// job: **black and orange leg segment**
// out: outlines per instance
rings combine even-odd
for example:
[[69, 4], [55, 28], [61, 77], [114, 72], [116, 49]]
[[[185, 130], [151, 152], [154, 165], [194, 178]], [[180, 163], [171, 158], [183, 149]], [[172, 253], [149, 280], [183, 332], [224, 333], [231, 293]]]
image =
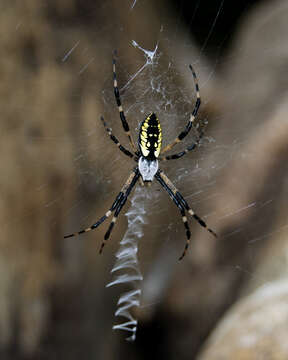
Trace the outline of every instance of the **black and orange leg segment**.
[[136, 152], [137, 150], [135, 144], [131, 135], [129, 126], [124, 113], [121, 101], [120, 94], [117, 81], [116, 70], [116, 51], [114, 51], [113, 60], [113, 77], [114, 93], [119, 113], [123, 128], [128, 138], [133, 151]]
[[195, 85], [196, 97], [196, 102], [193, 110], [190, 116], [190, 118], [185, 128], [172, 143], [168, 144], [161, 152], [162, 154], [170, 150], [178, 143], [179, 143], [187, 136], [191, 129], [194, 121], [197, 115], [201, 102], [200, 94], [197, 76], [195, 71], [191, 64], [189, 67], [192, 73]]
[[203, 136], [204, 132], [202, 131], [198, 137], [197, 141], [193, 144], [189, 146], [184, 150], [178, 153], [173, 154], [163, 157], [159, 157], [160, 162], [161, 161], [165, 161], [174, 159], [178, 159], [185, 155], [189, 152], [194, 150], [199, 144], [200, 141]]
[[177, 193], [177, 197], [181, 203], [191, 216], [203, 227], [215, 237], [217, 238], [217, 235], [212, 229], [208, 228], [206, 223], [196, 214], [194, 212], [189, 206], [187, 202], [182, 195], [178, 192]]
[[104, 216], [103, 216], [95, 223], [89, 227], [87, 228], [71, 234], [64, 236], [64, 238], [68, 238], [83, 234], [84, 233], [88, 232], [95, 229], [105, 221], [115, 210], [115, 213], [119, 205], [123, 200], [125, 196], [126, 192], [134, 178], [137, 176], [137, 180], [139, 176], [138, 177], [135, 169], [130, 175], [119, 193], [113, 203], [110, 209], [106, 212]]
[[111, 207], [106, 213], [105, 215], [101, 217], [98, 221], [89, 227], [85, 229], [79, 231], [68, 235], [65, 235], [64, 238], [68, 238], [83, 234], [84, 233], [88, 232], [95, 229], [100, 225], [110, 216], [117, 206], [119, 202], [120, 202], [124, 195], [122, 192], [119, 192], [119, 193]]
[[129, 177], [125, 184], [121, 190], [121, 191], [123, 195], [122, 197], [117, 204], [116, 208], [115, 209], [114, 215], [110, 224], [104, 236], [104, 239], [102, 243], [100, 248], [99, 253], [102, 253], [104, 247], [111, 234], [112, 231], [117, 220], [118, 216], [126, 202], [133, 188], [137, 182], [140, 176], [140, 173], [138, 169], [135, 169], [134, 171]]
[[100, 117], [100, 118], [104, 126], [104, 127], [110, 138], [118, 147], [123, 153], [131, 158], [135, 157], [136, 160], [136, 158], [133, 153], [132, 153], [123, 146], [122, 146], [117, 138], [113, 135], [112, 130], [112, 129], [108, 127], [105, 121], [103, 116]]
[[179, 208], [182, 218], [183, 223], [186, 230], [186, 235], [187, 239], [186, 244], [184, 251], [179, 259], [180, 260], [183, 258], [186, 252], [190, 242], [191, 233], [183, 205], [181, 203], [177, 198], [174, 193], [173, 189], [171, 189], [163, 179], [161, 175], [161, 171], [158, 171], [155, 176], [155, 177], [162, 186], [168, 193], [170, 197], [178, 208]]
[[[214, 236], [217, 237], [217, 235], [212, 229], [208, 228], [206, 224], [203, 219], [200, 218], [190, 207], [187, 202], [178, 190], [164, 173], [162, 170], [158, 170], [157, 174], [155, 176], [156, 178], [159, 182], [164, 188], [177, 206], [179, 207], [180, 211], [182, 210], [180, 209], [185, 209], [197, 222]], [[178, 259], [180, 260], [184, 257], [186, 253], [190, 243], [190, 237], [187, 236], [187, 241], [183, 252], [180, 258]], [[178, 202], [182, 206], [180, 207], [178, 206]]]

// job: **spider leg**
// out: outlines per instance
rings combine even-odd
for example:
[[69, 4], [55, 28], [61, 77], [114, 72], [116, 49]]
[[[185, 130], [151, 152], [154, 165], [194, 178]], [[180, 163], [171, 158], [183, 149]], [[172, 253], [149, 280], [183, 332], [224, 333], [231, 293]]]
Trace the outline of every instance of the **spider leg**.
[[158, 171], [155, 176], [158, 181], [162, 186], [168, 193], [170, 197], [179, 209], [182, 216], [182, 220], [185, 228], [186, 230], [186, 235], [187, 239], [185, 248], [179, 260], [183, 260], [182, 259], [185, 255], [187, 250], [190, 243], [190, 240], [191, 234], [189, 226], [186, 215], [185, 214], [185, 210], [183, 206], [179, 200], [177, 198], [174, 193], [174, 192], [163, 179], [161, 176], [161, 172], [159, 171]]
[[111, 128], [108, 128], [103, 116], [100, 117], [100, 118], [103, 123], [104, 127], [110, 138], [118, 147], [124, 154], [131, 158], [135, 157], [134, 156], [134, 154], [132, 153], [123, 146], [122, 146], [117, 138], [113, 135], [112, 130]]
[[113, 73], [114, 89], [114, 93], [119, 112], [119, 113], [123, 128], [128, 138], [133, 151], [136, 152], [137, 150], [134, 142], [132, 137], [131, 136], [129, 126], [124, 113], [121, 101], [120, 94], [118, 87], [116, 72], [116, 58], [115, 60], [116, 51], [114, 51], [113, 62]]
[[135, 176], [134, 170], [130, 175], [119, 193], [115, 199], [110, 209], [106, 212], [104, 216], [103, 216], [95, 223], [89, 227], [85, 229], [79, 231], [68, 235], [65, 235], [64, 238], [68, 238], [83, 234], [84, 233], [88, 232], [95, 229], [105, 221], [112, 213], [117, 207], [122, 200], [125, 195], [126, 194], [124, 194]]
[[191, 216], [195, 217], [194, 218], [199, 224], [216, 237], [217, 237], [217, 235], [212, 229], [208, 228], [205, 222], [190, 208], [187, 202], [178, 190], [164, 173], [162, 170], [159, 170], [158, 172], [160, 176], [166, 183], [171, 189], [180, 203], [181, 203]]
[[118, 216], [126, 202], [129, 195], [133, 188], [137, 182], [140, 175], [138, 168], [131, 174], [121, 191], [122, 191], [123, 195], [119, 202], [118, 203], [115, 209], [114, 215], [106, 233], [105, 233], [103, 242], [102, 243], [99, 252], [101, 254], [106, 243], [106, 242], [109, 238], [114, 226]]
[[177, 153], [163, 157], [161, 157], [157, 158], [161, 161], [165, 161], [174, 159], [178, 159], [180, 158], [189, 152], [194, 150], [199, 144], [202, 137], [203, 137], [204, 133], [202, 130], [196, 142], [189, 146], [184, 150], [178, 153]]
[[141, 176], [140, 175], [139, 182], [141, 187], [144, 187], [145, 185], [143, 180]]
[[183, 205], [190, 215], [193, 216], [196, 221], [209, 232], [215, 237], [217, 238], [218, 237], [217, 235], [212, 229], [208, 228], [206, 223], [196, 214], [194, 212], [189, 206], [187, 202], [181, 194], [182, 193], [177, 192], [177, 197], [179, 200]]
[[160, 153], [164, 153], [168, 151], [178, 143], [182, 141], [187, 135], [190, 131], [193, 123], [197, 115], [201, 102], [198, 81], [195, 71], [191, 64], [190, 63], [189, 67], [192, 73], [194, 79], [196, 94], [196, 102], [193, 110], [190, 116], [190, 118], [185, 128], [172, 143], [168, 144]]
[[[200, 218], [189, 206], [187, 202], [178, 190], [164, 173], [162, 170], [158, 170], [157, 174], [155, 176], [156, 178], [164, 188], [168, 191], [167, 188], [169, 188], [173, 195], [173, 198], [171, 194], [171, 193], [168, 192], [170, 196], [176, 204], [174, 197], [188, 212], [198, 223], [208, 231], [215, 237], [217, 237], [217, 235], [212, 229], [208, 228], [206, 224], [203, 219]], [[190, 241], [188, 238], [185, 246], [184, 251], [179, 260], [181, 260], [185, 255], [189, 246]], [[163, 184], [163, 182], [166, 186], [165, 188]]]

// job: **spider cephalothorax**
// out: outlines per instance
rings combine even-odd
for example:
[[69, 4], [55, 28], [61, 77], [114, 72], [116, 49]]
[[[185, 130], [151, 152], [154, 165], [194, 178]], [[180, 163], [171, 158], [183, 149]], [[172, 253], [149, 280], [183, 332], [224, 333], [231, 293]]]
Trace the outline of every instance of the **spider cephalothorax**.
[[186, 213], [190, 214], [201, 226], [205, 228], [212, 234], [216, 236], [215, 232], [207, 227], [206, 223], [191, 209], [187, 202], [178, 190], [160, 168], [157, 161], [163, 161], [181, 158], [190, 151], [195, 149], [204, 133], [200, 133], [198, 139], [185, 149], [178, 153], [162, 157], [160, 155], [172, 149], [176, 144], [181, 142], [188, 134], [193, 126], [194, 121], [201, 103], [198, 83], [195, 71], [191, 65], [189, 65], [191, 71], [195, 82], [196, 98], [196, 103], [184, 130], [177, 136], [173, 142], [169, 144], [161, 151], [162, 135], [160, 122], [155, 114], [151, 113], [145, 118], [140, 127], [138, 140], [139, 150], [137, 150], [134, 142], [131, 136], [129, 128], [122, 106], [116, 76], [116, 61], [113, 57], [113, 69], [114, 91], [116, 102], [123, 128], [129, 140], [132, 150], [132, 152], [121, 145], [117, 138], [112, 133], [112, 129], [108, 128], [102, 116], [101, 119], [107, 132], [111, 139], [125, 155], [135, 160], [138, 164], [133, 170], [117, 196], [110, 209], [95, 223], [91, 226], [78, 232], [65, 236], [67, 238], [90, 231], [96, 228], [101, 224], [113, 213], [113, 217], [100, 248], [100, 254], [109, 237], [119, 214], [126, 202], [131, 191], [138, 181], [150, 184], [155, 178], [166, 191], [177, 207], [179, 208], [186, 231], [187, 241], [183, 252], [180, 259], [184, 257], [189, 245], [191, 235], [186, 215]]

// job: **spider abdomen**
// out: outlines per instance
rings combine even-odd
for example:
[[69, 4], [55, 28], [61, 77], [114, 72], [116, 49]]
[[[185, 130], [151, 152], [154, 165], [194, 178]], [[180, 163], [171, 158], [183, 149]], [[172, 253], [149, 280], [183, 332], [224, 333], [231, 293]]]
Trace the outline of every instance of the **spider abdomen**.
[[161, 126], [159, 121], [157, 117], [154, 113], [150, 113], [144, 120], [141, 124], [140, 129], [138, 142], [141, 155], [145, 158], [150, 160], [154, 160], [159, 157], [161, 148], [162, 139], [162, 135]]

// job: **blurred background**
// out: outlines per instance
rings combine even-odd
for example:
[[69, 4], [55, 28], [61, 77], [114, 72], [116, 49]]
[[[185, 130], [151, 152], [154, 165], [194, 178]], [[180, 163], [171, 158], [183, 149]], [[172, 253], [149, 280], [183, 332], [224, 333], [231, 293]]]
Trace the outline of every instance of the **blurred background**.
[[[288, 295], [287, 201], [288, 67], [288, 4], [285, 0], [198, 1], [100, 0], [2, 0], [0, 4], [0, 40], [2, 52], [0, 59], [1, 166], [0, 321], [0, 356], [2, 360], [19, 359], [145, 359], [149, 358], [166, 359], [287, 359]], [[102, 216], [111, 205], [134, 164], [118, 150], [108, 137], [99, 119], [102, 113], [115, 134], [127, 148], [128, 142], [122, 129], [113, 93], [112, 70], [112, 52], [118, 50], [117, 69], [123, 104], [135, 141], [140, 123], [149, 112], [156, 112], [162, 125], [164, 146], [174, 139], [185, 126], [195, 102], [194, 86], [188, 66], [192, 62], [198, 75], [202, 103], [197, 120], [200, 128], [205, 128], [205, 135], [200, 147], [179, 160], [164, 162], [163, 169], [195, 210], [220, 235], [216, 241], [191, 218], [192, 240], [187, 256], [179, 263], [186, 239], [179, 211], [157, 183], [153, 184], [143, 205], [146, 223], [139, 244], [139, 266], [143, 275], [141, 306], [132, 312], [139, 322], [136, 341], [132, 344], [125, 341], [126, 333], [112, 330], [117, 301], [125, 286], [105, 287], [113, 277], [111, 273], [119, 243], [127, 228], [128, 201], [101, 256], [97, 253], [109, 222], [86, 235], [63, 240], [63, 236], [89, 226]], [[196, 139], [192, 133], [172, 152], [178, 152]], [[155, 51], [152, 58], [147, 57], [147, 51]]]

